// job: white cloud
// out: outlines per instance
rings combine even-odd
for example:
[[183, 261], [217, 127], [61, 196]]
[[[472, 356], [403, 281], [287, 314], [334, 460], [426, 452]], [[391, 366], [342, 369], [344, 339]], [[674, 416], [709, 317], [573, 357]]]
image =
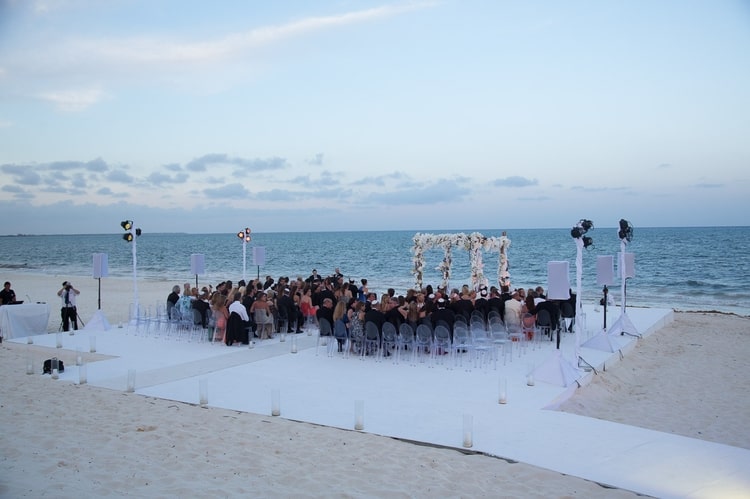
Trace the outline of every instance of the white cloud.
[[59, 110], [69, 112], [76, 112], [81, 111], [99, 102], [105, 97], [105, 93], [101, 89], [95, 88], [83, 89], [72, 90], [43, 92], [37, 95], [41, 99], [53, 103]]

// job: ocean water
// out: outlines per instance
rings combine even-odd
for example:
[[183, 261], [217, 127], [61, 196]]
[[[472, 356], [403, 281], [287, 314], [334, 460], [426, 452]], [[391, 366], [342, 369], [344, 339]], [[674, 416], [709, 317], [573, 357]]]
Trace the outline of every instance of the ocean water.
[[[414, 286], [412, 239], [416, 231], [364, 231], [356, 232], [252, 233], [252, 241], [244, 246], [236, 234], [145, 233], [136, 240], [137, 279], [166, 279], [177, 284], [196, 281], [191, 272], [191, 254], [204, 254], [206, 273], [197, 277], [200, 284], [215, 284], [221, 281], [283, 276], [307, 278], [314, 267], [323, 276], [331, 275], [337, 266], [348, 279], [368, 278], [370, 289], [379, 293], [392, 286], [400, 293]], [[750, 227], [637, 228], [626, 250], [635, 254], [635, 277], [627, 280], [627, 305], [632, 306], [665, 307], [678, 310], [719, 311], [750, 316], [750, 261], [747, 250], [750, 245]], [[122, 233], [105, 235], [25, 235], [0, 237], [0, 269], [22, 270], [39, 274], [75, 278], [93, 275], [93, 253], [107, 253], [109, 277], [133, 278], [133, 246], [122, 239]], [[511, 244], [507, 253], [512, 287], [547, 287], [547, 262], [563, 260], [570, 261], [570, 286], [576, 287], [576, 246], [569, 229], [523, 229], [506, 231]], [[595, 228], [586, 235], [593, 237], [594, 246], [583, 251], [582, 285], [584, 302], [596, 302], [603, 296], [602, 287], [596, 284], [596, 256], [617, 254], [621, 245], [615, 228]], [[469, 253], [454, 248], [451, 288], [470, 283]], [[437, 268], [444, 256], [441, 248], [426, 251], [424, 284], [440, 285], [442, 277]], [[497, 283], [498, 254], [484, 253], [484, 268], [491, 285]], [[257, 246], [265, 248], [265, 263], [259, 267], [254, 264], [253, 248]], [[619, 280], [610, 287], [610, 293], [619, 301], [620, 287]], [[487, 236], [501, 236], [501, 230], [477, 230]], [[471, 230], [431, 231], [431, 233], [475, 232]]]

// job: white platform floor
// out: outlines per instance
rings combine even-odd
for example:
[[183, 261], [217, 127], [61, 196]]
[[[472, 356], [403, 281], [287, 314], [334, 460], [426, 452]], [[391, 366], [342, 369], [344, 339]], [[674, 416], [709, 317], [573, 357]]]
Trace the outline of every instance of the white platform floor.
[[[59, 357], [66, 360], [66, 368], [59, 381], [77, 383], [80, 375], [74, 361], [77, 349], [83, 352], [89, 384], [115, 390], [126, 390], [128, 370], [135, 370], [135, 391], [139, 394], [195, 404], [199, 403], [199, 380], [206, 380], [209, 406], [270, 415], [274, 391], [279, 394], [280, 417], [351, 430], [355, 421], [355, 401], [364, 401], [364, 432], [465, 450], [464, 415], [472, 416], [471, 451], [515, 460], [615, 487], [658, 497], [750, 497], [750, 450], [559, 412], [553, 409], [596, 375], [593, 371], [576, 370], [577, 381], [565, 386], [554, 379], [559, 365], [575, 368], [575, 334], [564, 334], [561, 349], [556, 350], [553, 342], [545, 341], [524, 351], [514, 350], [513, 359], [481, 368], [454, 365], [443, 356], [442, 364], [430, 365], [429, 361], [395, 364], [393, 359], [327, 357], [325, 348], [316, 349], [316, 333], [295, 335], [298, 353], [291, 353], [291, 335], [282, 343], [278, 338], [257, 343], [255, 348], [145, 336], [132, 326], [105, 330], [89, 327], [72, 335], [61, 333], [63, 345]], [[580, 356], [598, 371], [615, 368], [618, 361], [634, 347], [637, 337], [609, 336], [617, 352], [580, 347]], [[628, 309], [628, 316], [640, 335], [648, 336], [673, 320], [671, 309]], [[584, 343], [602, 324], [601, 312], [586, 308], [589, 329], [579, 340]], [[56, 334], [33, 336], [34, 344], [55, 347]], [[113, 357], [93, 362], [89, 353], [90, 336], [95, 336], [97, 354]], [[499, 387], [503, 379], [507, 384], [507, 404], [498, 404]], [[534, 386], [528, 386], [526, 374], [532, 368], [536, 373]], [[619, 309], [610, 311], [610, 322], [619, 316]], [[27, 343], [26, 337], [9, 341]]]

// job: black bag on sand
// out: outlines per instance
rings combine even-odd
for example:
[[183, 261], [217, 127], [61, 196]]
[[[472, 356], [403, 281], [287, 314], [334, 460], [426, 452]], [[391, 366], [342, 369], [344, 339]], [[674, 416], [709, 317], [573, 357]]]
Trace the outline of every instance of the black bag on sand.
[[51, 358], [53, 359], [48, 359], [44, 361], [43, 366], [43, 374], [52, 374], [52, 368], [53, 360], [57, 360], [58, 364], [58, 372], [60, 373], [64, 372], [64, 365], [63, 361], [56, 358]]

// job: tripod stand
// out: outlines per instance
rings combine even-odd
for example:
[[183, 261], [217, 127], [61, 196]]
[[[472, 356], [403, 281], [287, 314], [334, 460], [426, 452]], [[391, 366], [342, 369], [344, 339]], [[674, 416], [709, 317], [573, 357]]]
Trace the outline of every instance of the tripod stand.
[[73, 335], [74, 331], [78, 329], [78, 324], [80, 321], [81, 327], [86, 327], [84, 322], [78, 313], [77, 307], [66, 307], [73, 309], [75, 315], [71, 317], [70, 312], [67, 312], [67, 316], [61, 314], [61, 321], [58, 330], [61, 333], [64, 329], [64, 324], [66, 320], [72, 321], [74, 328], [70, 330], [70, 334]]

